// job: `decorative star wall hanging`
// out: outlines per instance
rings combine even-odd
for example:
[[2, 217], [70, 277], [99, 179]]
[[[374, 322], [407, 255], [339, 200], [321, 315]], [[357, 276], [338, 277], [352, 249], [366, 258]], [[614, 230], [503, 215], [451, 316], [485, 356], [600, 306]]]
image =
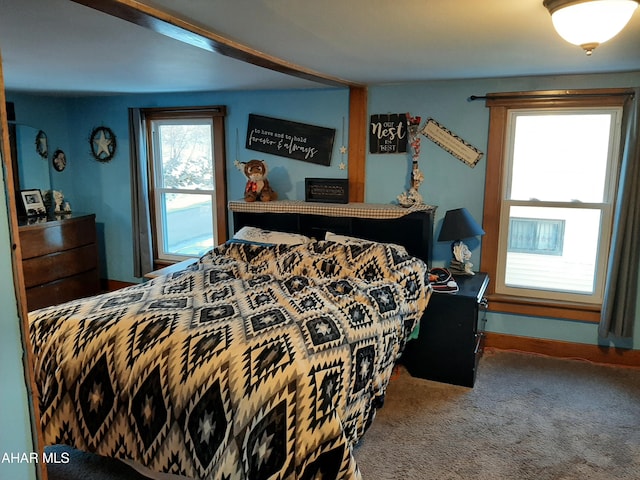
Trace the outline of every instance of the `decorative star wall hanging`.
[[342, 170], [346, 170], [347, 166], [345, 162], [344, 155], [346, 154], [348, 149], [345, 145], [345, 119], [343, 116], [342, 123], [342, 146], [340, 147], [341, 161], [339, 165], [339, 169]]
[[116, 150], [116, 137], [112, 130], [107, 127], [101, 126], [93, 129], [90, 135], [89, 142], [90, 143], [92, 156], [97, 160], [101, 162], [109, 162], [114, 157]]

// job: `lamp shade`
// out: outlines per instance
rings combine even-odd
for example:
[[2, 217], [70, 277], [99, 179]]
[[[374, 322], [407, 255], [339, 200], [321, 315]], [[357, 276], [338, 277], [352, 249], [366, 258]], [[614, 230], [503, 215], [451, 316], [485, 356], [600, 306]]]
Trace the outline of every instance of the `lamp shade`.
[[446, 211], [438, 239], [438, 241], [454, 241], [477, 236], [483, 235], [486, 233], [465, 208], [460, 208]]
[[589, 55], [599, 44], [603, 43], [617, 35], [628, 23], [637, 7], [640, 0], [544, 0], [543, 4], [550, 12], [553, 24], [558, 34], [568, 42], [582, 47]]

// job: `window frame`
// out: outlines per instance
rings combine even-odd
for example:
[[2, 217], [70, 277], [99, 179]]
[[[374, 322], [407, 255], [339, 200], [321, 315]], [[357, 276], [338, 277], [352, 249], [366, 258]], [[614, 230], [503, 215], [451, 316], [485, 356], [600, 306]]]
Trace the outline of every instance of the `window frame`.
[[[506, 167], [505, 156], [509, 154], [508, 130], [511, 111], [519, 109], [587, 108], [600, 107], [624, 107], [625, 98], [633, 91], [626, 89], [596, 89], [586, 90], [539, 91], [487, 94], [486, 105], [489, 109], [489, 129], [487, 149], [487, 164], [485, 182], [485, 193], [483, 227], [486, 232], [482, 240], [481, 261], [482, 269], [494, 279], [498, 278], [498, 266], [500, 242], [500, 225], [506, 178]], [[593, 303], [518, 296], [510, 294], [496, 293], [496, 281], [490, 283], [487, 293], [490, 310], [523, 315], [570, 319], [591, 322], [599, 322], [600, 318], [601, 303]], [[611, 201], [615, 202], [615, 191]]]
[[227, 205], [225, 127], [224, 122], [226, 114], [226, 106], [204, 106], [202, 107], [188, 107], [154, 108], [142, 109], [145, 121], [147, 138], [147, 176], [149, 188], [149, 204], [154, 264], [154, 268], [159, 268], [193, 257], [189, 256], [176, 256], [172, 255], [160, 256], [161, 227], [158, 218], [161, 207], [158, 203], [160, 192], [165, 190], [156, 186], [156, 169], [153, 156], [154, 135], [152, 124], [157, 121], [198, 119], [210, 120], [212, 124], [213, 142], [212, 154], [213, 158], [214, 182], [213, 196], [215, 203], [212, 208], [215, 219], [213, 226], [214, 230], [214, 243], [219, 244], [225, 242], [228, 238]]

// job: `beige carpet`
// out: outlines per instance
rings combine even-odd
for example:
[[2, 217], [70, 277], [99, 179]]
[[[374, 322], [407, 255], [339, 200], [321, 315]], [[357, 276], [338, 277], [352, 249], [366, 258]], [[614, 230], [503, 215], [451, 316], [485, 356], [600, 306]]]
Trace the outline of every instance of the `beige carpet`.
[[[475, 388], [470, 389], [413, 378], [404, 371], [390, 383], [385, 405], [355, 452], [364, 480], [582, 480], [591, 479], [640, 480], [640, 369], [613, 368], [580, 361], [561, 360], [507, 352], [487, 352], [481, 362]], [[71, 461], [66, 464], [49, 465], [49, 480], [131, 480], [144, 478], [119, 462], [60, 447], [54, 447], [57, 452], [71, 451]]]
[[430, 479], [472, 479], [476, 480], [503, 479], [531, 480], [640, 479], [640, 369], [616, 368], [579, 361], [555, 359], [509, 352], [486, 352], [481, 362], [474, 390], [412, 378], [405, 372], [391, 382], [385, 404], [355, 453], [365, 480]]

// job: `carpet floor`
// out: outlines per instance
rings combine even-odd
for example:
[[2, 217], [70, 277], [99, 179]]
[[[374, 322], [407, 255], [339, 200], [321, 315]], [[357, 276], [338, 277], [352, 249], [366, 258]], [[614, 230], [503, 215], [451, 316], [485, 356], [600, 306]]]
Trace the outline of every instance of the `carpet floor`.
[[487, 352], [481, 361], [475, 386], [471, 389], [432, 382], [413, 378], [404, 372], [389, 385], [385, 403], [355, 454], [364, 480], [431, 479], [445, 480], [464, 479], [484, 480], [507, 479], [530, 480], [640, 479], [640, 369], [617, 368], [580, 361], [559, 359], [508, 352]]
[[[475, 387], [471, 389], [414, 378], [401, 369], [388, 388], [385, 405], [354, 452], [364, 480], [512, 480], [576, 480], [599, 479], [640, 480], [640, 369], [619, 368], [572, 360], [566, 360], [502, 351], [487, 351], [481, 361]], [[71, 454], [69, 463], [48, 465], [49, 480], [140, 480], [144, 477], [120, 462], [83, 453], [60, 445], [48, 449]]]

